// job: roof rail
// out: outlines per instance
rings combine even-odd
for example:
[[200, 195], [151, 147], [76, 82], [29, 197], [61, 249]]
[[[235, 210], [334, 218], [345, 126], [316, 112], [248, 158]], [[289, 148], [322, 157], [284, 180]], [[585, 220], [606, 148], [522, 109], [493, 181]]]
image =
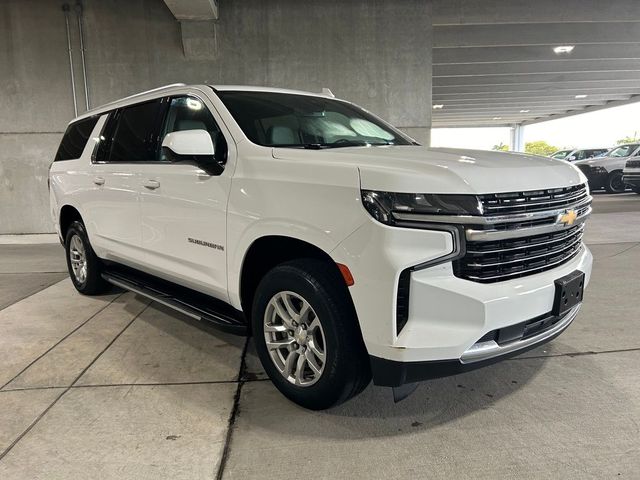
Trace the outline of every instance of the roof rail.
[[186, 86], [186, 83], [173, 83], [175, 84], [170, 84], [159, 87], [124, 97], [102, 105], [88, 111], [98, 110], [123, 101], [139, 97], [147, 94], [161, 91], [169, 88]]

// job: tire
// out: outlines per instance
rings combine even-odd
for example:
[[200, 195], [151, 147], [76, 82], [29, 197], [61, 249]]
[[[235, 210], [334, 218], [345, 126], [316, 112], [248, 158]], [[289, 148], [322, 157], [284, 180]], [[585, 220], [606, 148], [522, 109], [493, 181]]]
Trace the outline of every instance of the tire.
[[621, 171], [615, 171], [610, 173], [606, 181], [605, 190], [609, 193], [613, 194], [622, 193], [625, 191], [626, 187], [622, 179], [623, 175]]
[[[369, 360], [359, 328], [355, 311], [341, 276], [333, 270], [331, 264], [314, 259], [300, 259], [281, 264], [267, 273], [259, 283], [254, 299], [251, 318], [254, 338], [258, 355], [266, 372], [279, 391], [292, 401], [308, 409], [317, 410], [325, 409], [344, 402], [361, 392], [371, 380]], [[267, 346], [267, 336], [272, 343], [280, 342], [281, 347], [269, 350]], [[305, 307], [305, 302], [308, 307], [305, 314], [297, 316]]]
[[101, 277], [102, 266], [91, 246], [88, 238], [84, 224], [80, 221], [74, 221], [68, 229], [65, 238], [65, 245], [66, 257], [69, 274], [74, 285], [78, 292], [87, 295], [95, 295], [106, 292], [110, 289], [110, 285]]

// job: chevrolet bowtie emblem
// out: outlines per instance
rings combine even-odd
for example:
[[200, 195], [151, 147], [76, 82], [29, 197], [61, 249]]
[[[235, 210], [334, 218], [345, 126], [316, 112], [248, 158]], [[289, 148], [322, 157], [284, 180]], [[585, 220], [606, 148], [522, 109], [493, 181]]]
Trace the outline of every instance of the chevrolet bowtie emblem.
[[568, 226], [569, 226], [573, 225], [578, 216], [575, 210], [567, 210], [564, 214], [560, 214], [557, 221], [558, 223], [562, 223]]

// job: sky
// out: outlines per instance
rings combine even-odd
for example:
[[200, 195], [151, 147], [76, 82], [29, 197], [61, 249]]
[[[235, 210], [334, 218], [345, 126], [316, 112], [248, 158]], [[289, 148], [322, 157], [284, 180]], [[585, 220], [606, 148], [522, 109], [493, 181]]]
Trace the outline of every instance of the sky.
[[[634, 136], [635, 131], [640, 137], [640, 103], [626, 105], [545, 122], [524, 127], [524, 142], [542, 140], [559, 148], [571, 148], [610, 147], [615, 145], [616, 141], [627, 136]], [[445, 128], [432, 130], [432, 146], [484, 149], [490, 149], [501, 142], [508, 145], [510, 141], [510, 129], [504, 127], [494, 128]]]

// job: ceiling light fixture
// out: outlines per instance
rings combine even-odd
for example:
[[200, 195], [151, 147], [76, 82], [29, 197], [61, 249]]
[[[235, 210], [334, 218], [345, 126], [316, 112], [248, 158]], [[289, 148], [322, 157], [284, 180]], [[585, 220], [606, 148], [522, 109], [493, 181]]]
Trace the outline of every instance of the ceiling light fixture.
[[520, 113], [528, 113], [531, 111], [528, 109], [524, 109], [520, 110]]
[[575, 95], [575, 99], [582, 99], [587, 98], [588, 95], [584, 94], [578, 94], [580, 95]]
[[493, 117], [493, 120], [500, 120], [503, 118], [501, 117]]
[[442, 104], [435, 104], [431, 107], [435, 110], [443, 109], [444, 105]]
[[554, 53], [559, 54], [567, 54], [572, 52], [572, 50], [576, 47], [573, 45], [561, 45], [563, 46], [558, 46], [554, 48], [553, 49]]

